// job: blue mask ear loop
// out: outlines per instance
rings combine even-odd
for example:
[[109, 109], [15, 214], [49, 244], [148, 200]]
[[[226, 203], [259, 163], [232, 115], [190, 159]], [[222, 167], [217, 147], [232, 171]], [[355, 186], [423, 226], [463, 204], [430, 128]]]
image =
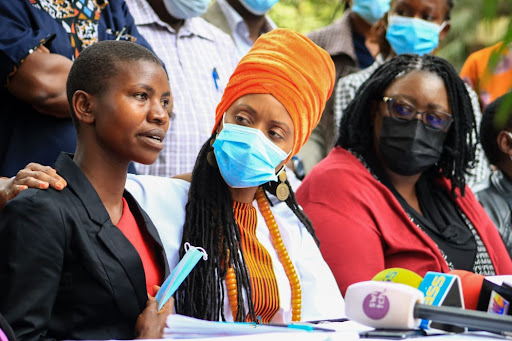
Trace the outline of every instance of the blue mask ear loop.
[[158, 309], [160, 310], [168, 300], [175, 292], [181, 284], [197, 264], [202, 257], [205, 262], [208, 258], [206, 251], [201, 247], [194, 247], [187, 242], [184, 244], [185, 254], [178, 264], [164, 282], [155, 296], [158, 302]]

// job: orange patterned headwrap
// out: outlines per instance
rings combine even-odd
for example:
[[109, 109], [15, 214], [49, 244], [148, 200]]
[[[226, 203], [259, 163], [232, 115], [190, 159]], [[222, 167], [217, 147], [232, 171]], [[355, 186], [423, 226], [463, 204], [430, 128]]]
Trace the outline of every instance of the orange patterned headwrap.
[[276, 29], [259, 37], [252, 48], [241, 60], [237, 66], [226, 87], [222, 98], [216, 110], [215, 130], [228, 108], [239, 98], [248, 94], [271, 94], [284, 106], [291, 117], [294, 125], [294, 145], [289, 158], [297, 153], [304, 144], [319, 121], [326, 102], [332, 92], [335, 80], [334, 64], [328, 53], [303, 35], [286, 29]]

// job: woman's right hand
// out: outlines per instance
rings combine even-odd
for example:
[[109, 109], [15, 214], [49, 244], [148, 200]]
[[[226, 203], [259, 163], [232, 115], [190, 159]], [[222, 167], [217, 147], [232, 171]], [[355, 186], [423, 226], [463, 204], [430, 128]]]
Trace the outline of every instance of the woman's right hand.
[[[137, 319], [135, 329], [136, 335], [136, 339], [159, 339], [163, 338], [163, 334], [168, 315], [174, 314], [174, 298], [171, 297], [164, 305], [161, 310], [158, 310], [158, 303], [155, 297], [148, 294], [148, 301], [144, 310]], [[161, 287], [155, 286], [157, 292]]]
[[67, 182], [62, 177], [57, 174], [56, 170], [51, 167], [42, 165], [35, 163], [30, 163], [23, 169], [18, 172], [17, 175], [11, 178], [0, 178], [0, 211], [4, 207], [7, 202], [15, 197], [23, 190], [30, 188], [46, 189], [50, 187], [60, 191], [67, 186]]

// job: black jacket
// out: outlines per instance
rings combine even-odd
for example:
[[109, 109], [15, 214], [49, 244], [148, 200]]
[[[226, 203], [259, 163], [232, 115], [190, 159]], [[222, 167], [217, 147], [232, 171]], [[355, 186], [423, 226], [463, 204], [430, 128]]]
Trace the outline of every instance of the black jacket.
[[499, 170], [492, 173], [489, 178], [475, 185], [473, 189], [476, 197], [483, 206], [485, 210], [496, 226], [502, 238], [509, 253], [512, 258], [512, 182]]
[[[55, 166], [59, 174], [67, 180], [68, 186], [61, 192], [52, 189], [44, 190], [27, 189], [8, 203], [0, 215], [0, 310], [12, 327], [18, 340], [59, 339], [133, 339], [136, 319], [145, 307], [147, 296], [144, 270], [141, 259], [134, 247], [117, 227], [113, 225], [106, 210], [93, 187], [68, 154], [60, 154]], [[159, 236], [152, 222], [129, 193], [125, 191], [124, 196], [143, 234], [154, 240], [166, 275], [169, 271]]]

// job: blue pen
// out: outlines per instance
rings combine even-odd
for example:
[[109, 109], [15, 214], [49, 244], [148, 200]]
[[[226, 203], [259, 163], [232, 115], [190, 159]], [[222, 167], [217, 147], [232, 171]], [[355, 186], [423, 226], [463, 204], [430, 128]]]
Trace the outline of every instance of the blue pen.
[[255, 328], [266, 326], [271, 327], [279, 327], [288, 328], [306, 331], [310, 332], [314, 331], [331, 332], [336, 331], [333, 329], [321, 327], [313, 326], [305, 324], [295, 323], [288, 324], [274, 323], [259, 324], [255, 322], [223, 322], [221, 323], [236, 325], [249, 325]]
[[219, 76], [217, 71], [215, 67], [214, 66], [212, 73], [212, 75], [214, 82], [216, 90], [219, 90], [218, 79], [219, 81]]

